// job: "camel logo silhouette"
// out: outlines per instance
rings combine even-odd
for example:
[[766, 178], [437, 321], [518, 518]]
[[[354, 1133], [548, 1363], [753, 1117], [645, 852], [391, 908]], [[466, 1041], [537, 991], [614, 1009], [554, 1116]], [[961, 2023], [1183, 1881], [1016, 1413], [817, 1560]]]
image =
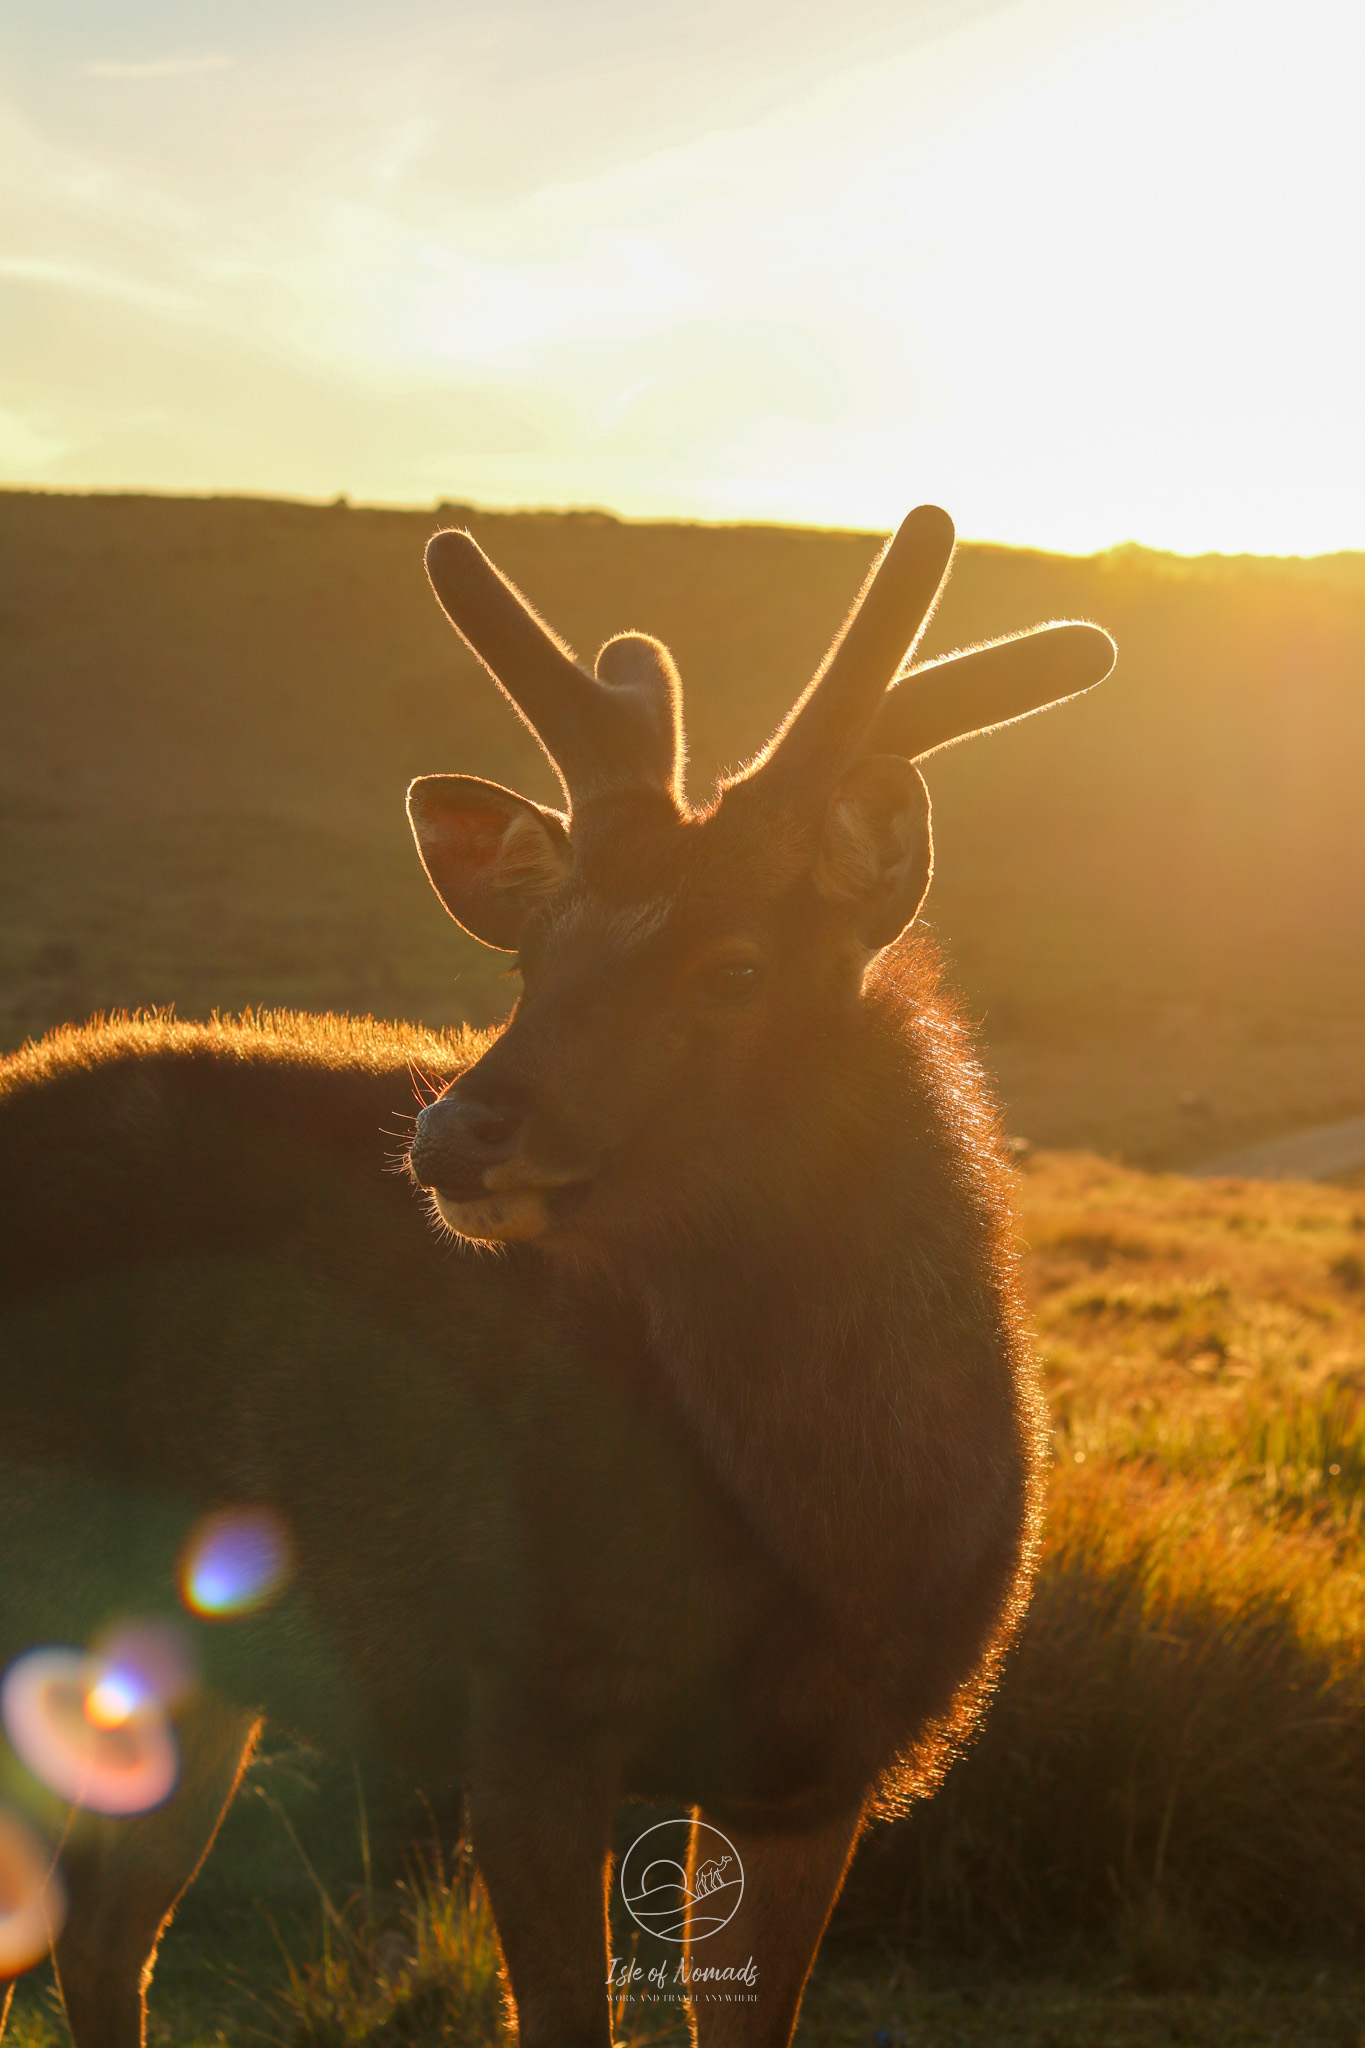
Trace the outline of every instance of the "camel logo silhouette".
[[636, 1925], [660, 1939], [681, 1945], [689, 1935], [693, 1944], [717, 1932], [732, 1919], [743, 1895], [743, 1866], [733, 1845], [720, 1831], [703, 1822], [678, 1819], [657, 1823], [637, 1837], [623, 1859], [620, 1876], [622, 1900]]

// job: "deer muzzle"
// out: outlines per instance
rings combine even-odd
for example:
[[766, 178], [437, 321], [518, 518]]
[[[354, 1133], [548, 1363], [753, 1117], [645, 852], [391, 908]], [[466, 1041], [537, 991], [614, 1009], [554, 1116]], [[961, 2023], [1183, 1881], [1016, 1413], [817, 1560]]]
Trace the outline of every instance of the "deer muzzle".
[[550, 1197], [554, 1191], [583, 1182], [589, 1177], [582, 1169], [538, 1163], [527, 1154], [525, 1118], [515, 1109], [451, 1093], [426, 1107], [419, 1115], [409, 1161], [416, 1180], [431, 1191], [439, 1216], [455, 1233], [479, 1242], [517, 1242], [540, 1236], [552, 1220]]

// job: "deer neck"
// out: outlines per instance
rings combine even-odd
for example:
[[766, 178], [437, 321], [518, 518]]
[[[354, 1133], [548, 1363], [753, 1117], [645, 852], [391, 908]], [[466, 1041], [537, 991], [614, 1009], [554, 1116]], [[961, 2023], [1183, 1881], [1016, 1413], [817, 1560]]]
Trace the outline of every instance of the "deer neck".
[[[931, 1528], [966, 1466], [990, 1453], [989, 1437], [1009, 1434], [1010, 1304], [999, 1247], [1001, 1216], [984, 1139], [990, 1122], [978, 1111], [980, 1167], [962, 1161], [962, 1122], [944, 1095], [953, 1073], [898, 1030], [864, 1031], [836, 1088], [819, 1161], [782, 1161], [753, 1231], [712, 1230], [635, 1278], [663, 1372], [702, 1453], [771, 1552], [851, 1628], [876, 1634], [903, 1598], [905, 1575], [943, 1558], [945, 1541]], [[958, 1531], [970, 1545], [972, 1514], [956, 1509]], [[1000, 1396], [966, 1412], [983, 1388]]]

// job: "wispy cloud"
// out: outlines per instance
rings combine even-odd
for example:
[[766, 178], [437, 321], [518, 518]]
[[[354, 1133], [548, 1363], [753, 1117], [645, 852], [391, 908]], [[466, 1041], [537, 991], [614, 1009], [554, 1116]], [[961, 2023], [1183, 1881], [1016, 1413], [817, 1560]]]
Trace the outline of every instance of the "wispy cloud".
[[[27, 104], [19, 70], [0, 79], [0, 313], [6, 337], [0, 470], [57, 483], [613, 505], [626, 513], [888, 524], [909, 491], [952, 503], [969, 533], [1083, 550], [1131, 533], [1179, 549], [1330, 550], [1365, 535], [1358, 278], [1347, 262], [1365, 143], [1352, 94], [1365, 62], [1362, 0], [1303, 0], [1293, 24], [1268, 0], [920, 0], [695, 0], [661, 16], [629, 0], [507, 0], [471, 35], [467, 3], [241, 0], [228, 39], [177, 57], [164, 0], [126, 0], [119, 31], [128, 58], [86, 63], [64, 34], [52, 47], [65, 92]], [[810, 29], [793, 55], [776, 25], [790, 16]], [[187, 78], [140, 95], [117, 81]]]
[[118, 272], [75, 261], [34, 259], [0, 253], [0, 280], [50, 287], [126, 302], [153, 311], [171, 314], [184, 314], [196, 311], [195, 300], [186, 292]]
[[139, 80], [189, 76], [231, 69], [234, 59], [219, 52], [195, 57], [174, 57], [137, 61], [99, 60], [88, 62], [82, 67], [85, 76], [123, 80]]

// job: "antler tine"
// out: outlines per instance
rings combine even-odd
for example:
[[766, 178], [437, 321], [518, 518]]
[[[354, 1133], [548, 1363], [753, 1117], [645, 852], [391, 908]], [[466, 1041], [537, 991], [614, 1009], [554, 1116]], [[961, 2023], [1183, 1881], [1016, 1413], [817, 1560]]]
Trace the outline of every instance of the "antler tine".
[[1090, 623], [1056, 622], [973, 649], [954, 653], [911, 671], [885, 695], [864, 743], [864, 752], [897, 754], [916, 760], [968, 736], [1007, 724], [1087, 691], [1108, 676], [1116, 658], [1115, 644], [1107, 633]]
[[776, 736], [758, 770], [767, 782], [817, 782], [823, 789], [841, 774], [861, 748], [864, 732], [897, 669], [922, 634], [947, 576], [954, 545], [954, 527], [947, 512], [926, 504], [909, 513], [874, 565], [845, 624], [805, 694]]
[[[466, 531], [450, 529], [434, 534], [426, 550], [427, 573], [443, 610], [542, 743], [573, 803], [630, 788], [659, 790], [675, 796], [680, 740], [679, 699], [676, 673], [665, 651], [642, 636], [627, 636], [603, 649], [598, 676], [589, 675]], [[629, 647], [628, 655], [610, 655], [618, 647]]]

